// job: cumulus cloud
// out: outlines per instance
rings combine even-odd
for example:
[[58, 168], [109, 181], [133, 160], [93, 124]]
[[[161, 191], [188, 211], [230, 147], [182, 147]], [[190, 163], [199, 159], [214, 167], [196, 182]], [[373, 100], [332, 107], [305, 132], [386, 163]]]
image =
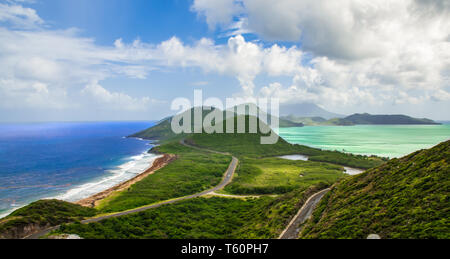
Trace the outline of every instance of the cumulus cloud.
[[4, 4], [0, 3], [0, 23], [7, 23], [11, 24], [14, 28], [29, 29], [36, 28], [44, 23], [42, 19], [38, 16], [35, 10], [30, 8], [25, 8], [21, 5], [17, 5], [16, 2], [20, 3], [21, 2], [27, 2], [25, 1], [19, 1], [9, 1], [10, 4]]
[[[340, 1], [310, 0], [281, 0], [277, 1], [265, 0], [234, 0], [235, 4], [243, 7], [224, 20], [232, 21], [238, 19], [242, 23], [230, 22], [228, 27], [256, 34], [268, 41], [289, 41], [300, 44], [301, 48], [291, 50], [291, 60], [285, 60], [275, 53], [277, 46], [272, 47], [273, 61], [274, 66], [268, 71], [275, 72], [277, 67], [283, 70], [273, 75], [293, 75], [292, 84], [283, 86], [275, 83], [261, 89], [259, 94], [267, 96], [278, 96], [287, 101], [312, 100], [323, 104], [338, 103], [342, 105], [354, 105], [360, 103], [379, 105], [383, 103], [417, 103], [432, 100], [445, 100], [449, 90], [450, 58], [450, 5], [448, 1], [412, 0], [400, 0], [396, 1], [384, 0], [344, 0]], [[214, 12], [204, 13], [208, 20], [214, 20]], [[308, 62], [299, 62], [301, 55], [310, 57]]]
[[136, 111], [143, 110], [145, 111], [152, 102], [158, 103], [160, 101], [152, 100], [148, 97], [138, 98], [134, 98], [126, 94], [117, 92], [111, 92], [106, 89], [100, 85], [95, 80], [89, 84], [85, 86], [81, 93], [88, 98], [92, 98], [92, 101], [96, 102], [100, 104], [102, 108], [117, 110], [122, 111], [124, 110], [129, 111]]
[[[346, 0], [324, 4], [320, 1], [263, 0], [207, 1], [195, 0], [192, 9], [204, 16], [211, 27], [221, 26], [232, 31], [226, 43], [218, 44], [210, 39], [204, 38], [188, 45], [175, 36], [161, 43], [151, 44], [137, 40], [128, 43], [119, 38], [109, 46], [99, 46], [93, 39], [81, 37], [76, 29], [54, 30], [41, 26], [37, 29], [25, 29], [18, 20], [26, 18], [35, 27], [44, 23], [33, 10], [27, 10], [16, 3], [4, 4], [5, 11], [0, 11], [0, 21], [14, 24], [9, 27], [0, 27], [0, 94], [4, 100], [0, 105], [11, 107], [20, 100], [30, 107], [59, 107], [76, 106], [77, 102], [72, 98], [74, 91], [102, 109], [116, 109], [120, 107], [132, 111], [150, 107], [159, 101], [144, 97], [137, 98], [123, 92], [109, 91], [102, 81], [106, 79], [121, 76], [138, 79], [146, 79], [150, 71], [171, 68], [197, 68], [207, 73], [226, 75], [237, 78], [242, 90], [237, 95], [244, 97], [266, 96], [280, 98], [282, 102], [310, 101], [327, 106], [332, 105], [348, 106], [366, 104], [381, 106], [386, 103], [397, 104], [449, 101], [450, 69], [450, 39], [449, 9], [446, 1], [407, 0], [391, 1], [358, 1]], [[240, 33], [251, 31], [270, 41], [288, 40], [300, 43], [291, 47], [246, 40]], [[272, 82], [264, 86], [255, 85], [255, 79], [262, 75]], [[279, 77], [290, 78], [282, 84], [277, 82]]]
[[212, 40], [204, 38], [191, 45], [186, 44], [176, 37], [174, 37], [155, 46], [147, 44], [134, 42], [130, 44], [126, 44], [120, 41], [116, 42], [116, 46], [123, 54], [123, 58], [129, 60], [138, 60], [150, 62], [155, 66], [180, 67], [197, 67], [208, 73], [215, 73], [227, 75], [235, 77], [240, 82], [242, 89], [242, 95], [247, 97], [253, 95], [255, 86], [253, 81], [255, 77], [263, 73], [274, 76], [285, 75], [293, 75], [302, 58], [302, 52], [295, 47], [288, 48], [275, 45], [267, 49], [263, 45], [253, 42], [246, 41], [242, 35], [237, 35], [229, 38], [227, 44], [221, 45], [215, 44]]
[[[78, 106], [84, 101], [77, 97], [81, 91], [91, 98], [91, 104], [83, 103], [85, 105], [99, 105], [103, 108], [116, 109], [121, 106], [126, 110], [139, 110], [151, 108], [155, 101], [145, 97], [137, 99], [122, 93], [112, 93], [97, 84], [90, 83], [118, 76], [124, 76], [129, 78], [144, 79], [149, 71], [153, 69], [150, 65], [143, 64], [138, 61], [129, 59], [130, 55], [117, 46], [102, 46], [96, 45], [93, 39], [80, 37], [77, 29], [57, 30], [52, 30], [42, 27], [31, 29], [18, 28], [14, 26], [0, 27], [0, 87], [1, 107], [12, 109], [20, 102], [20, 108], [26, 107], [44, 109], [66, 109]], [[4, 13], [11, 14], [10, 21], [28, 17], [16, 10], [28, 10], [14, 5], [2, 5], [8, 11], [0, 12], [0, 17], [6, 17]], [[28, 12], [30, 14], [35, 14], [34, 10]], [[99, 94], [103, 88], [103, 95]], [[96, 97], [99, 101], [93, 101]], [[83, 87], [87, 85], [91, 88]]]
[[[268, 40], [301, 42], [304, 49], [323, 56], [348, 59], [363, 58], [381, 55], [399, 45], [410, 44], [412, 40], [424, 41], [439, 40], [448, 37], [449, 29], [449, 6], [448, 1], [410, 0], [400, 0], [396, 1], [386, 0], [347, 0], [337, 1], [315, 0], [280, 0], [276, 1], [266, 0], [235, 0], [233, 5], [239, 5], [243, 7], [233, 13], [227, 12], [221, 13], [222, 21], [231, 21], [232, 17], [245, 18], [247, 29], [259, 35]], [[210, 12], [203, 12], [207, 20], [214, 20], [221, 7], [209, 3]], [[195, 0], [193, 6], [199, 5], [203, 1]]]
[[231, 22], [233, 16], [241, 10], [241, 5], [237, 2], [233, 0], [213, 0], [215, 1], [207, 0], [195, 0], [191, 8], [194, 11], [206, 17], [206, 20], [210, 28], [213, 29], [218, 25], [223, 25]]

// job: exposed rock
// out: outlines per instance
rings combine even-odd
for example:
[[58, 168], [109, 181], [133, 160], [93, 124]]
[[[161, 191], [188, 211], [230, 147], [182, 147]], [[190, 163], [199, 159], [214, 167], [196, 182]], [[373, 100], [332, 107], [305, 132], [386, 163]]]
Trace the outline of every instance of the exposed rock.
[[366, 238], [369, 239], [381, 239], [381, 237], [379, 235], [375, 234], [371, 234]]
[[12, 228], [0, 234], [0, 239], [20, 239], [28, 236], [40, 231], [49, 227], [49, 225], [46, 225], [42, 226], [38, 224], [28, 224], [26, 225], [20, 226]]
[[58, 235], [54, 235], [47, 238], [50, 239], [60, 239], [71, 240], [75, 240], [84, 239], [79, 236], [75, 234], [62, 234]]

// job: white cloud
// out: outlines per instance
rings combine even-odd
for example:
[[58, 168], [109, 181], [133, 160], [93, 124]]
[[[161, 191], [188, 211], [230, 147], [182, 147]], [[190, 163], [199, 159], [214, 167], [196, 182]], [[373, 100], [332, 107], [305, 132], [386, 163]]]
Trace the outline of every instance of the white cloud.
[[[365, 104], [379, 106], [384, 103], [411, 104], [446, 100], [450, 79], [450, 1], [408, 0], [348, 0], [336, 1], [314, 0], [236, 0], [234, 4], [240, 4], [243, 8], [229, 15], [228, 21], [238, 19], [241, 23], [230, 22], [225, 28], [237, 30], [243, 29], [247, 32], [252, 32], [269, 41], [290, 41], [299, 43], [301, 49], [289, 49], [290, 55], [276, 55], [277, 46], [272, 47], [272, 67], [258, 71], [272, 75], [289, 75], [293, 77], [292, 84], [284, 86], [272, 84], [262, 89], [259, 94], [266, 95], [277, 95], [286, 101], [312, 100], [323, 104], [339, 106]], [[215, 12], [204, 13], [207, 19], [214, 20]], [[309, 62], [302, 61], [302, 57], [309, 57]], [[266, 53], [265, 58], [270, 60], [270, 55]]]
[[213, 29], [218, 25], [222, 25], [225, 24], [230, 23], [233, 16], [235, 14], [241, 10], [241, 5], [233, 0], [213, 0], [215, 1], [207, 0], [195, 0], [191, 8], [191, 9], [206, 17], [206, 20], [210, 28]]
[[25, 2], [23, 1], [11, 1], [10, 0], [11, 4], [4, 4], [0, 3], [0, 22], [12, 24], [11, 25], [16, 28], [27, 29], [31, 29], [36, 28], [44, 23], [42, 19], [38, 16], [35, 10], [30, 8], [24, 8], [23, 6], [15, 4], [14, 2]]
[[[80, 106], [80, 104], [94, 106], [99, 105], [106, 109], [115, 109], [121, 105], [127, 110], [136, 110], [145, 107], [149, 109], [156, 101], [149, 98], [134, 99], [123, 93], [109, 93], [109, 95], [90, 95], [99, 98], [98, 102], [92, 99], [90, 104], [83, 101], [77, 95], [85, 85], [121, 75], [129, 78], [144, 79], [152, 68], [137, 61], [127, 59], [128, 54], [121, 51], [119, 47], [108, 47], [96, 45], [93, 39], [85, 38], [78, 36], [78, 30], [74, 29], [62, 30], [52, 30], [41, 27], [37, 29], [22, 30], [15, 27], [0, 27], [0, 88], [0, 97], [3, 101], [0, 105], [4, 108], [21, 108], [25, 107], [43, 109], [66, 109]], [[27, 10], [11, 6], [4, 6], [9, 13], [19, 17], [21, 13], [13, 10]], [[105, 105], [105, 96], [109, 96], [109, 104]], [[96, 88], [96, 93], [100, 93], [101, 88]], [[28, 12], [34, 14], [34, 10]], [[116, 106], [112, 102], [117, 102]]]
[[58, 110], [73, 107], [73, 104], [67, 99], [67, 92], [65, 88], [56, 88], [52, 89], [45, 83], [33, 80], [0, 79], [0, 98], [1, 96], [0, 108], [7, 109], [28, 109], [45, 108]]
[[[233, 13], [225, 12], [219, 15], [229, 17], [220, 19], [231, 21], [234, 16], [245, 22], [246, 29], [255, 33], [268, 40], [301, 42], [304, 49], [320, 55], [332, 58], [357, 59], [382, 55], [387, 51], [394, 51], [414, 41], [420, 41], [441, 40], [447, 38], [449, 33], [450, 9], [448, 1], [406, 0], [347, 0], [337, 1], [315, 0], [280, 0], [276, 1], [268, 0], [235, 0], [234, 5], [243, 6]], [[203, 12], [207, 20], [215, 20], [221, 7], [210, 2], [208, 12]], [[203, 1], [195, 0], [193, 6], [200, 5]]]
[[[275, 44], [268, 46], [256, 41], [248, 41], [240, 34], [230, 37], [225, 44], [216, 44], [213, 40], [204, 38], [192, 44], [186, 44], [176, 37], [157, 44], [146, 43], [139, 40], [128, 43], [119, 38], [109, 46], [99, 46], [93, 39], [81, 37], [76, 29], [54, 30], [44, 27], [34, 30], [15, 27], [0, 27], [0, 97], [7, 100], [0, 105], [11, 107], [23, 100], [28, 107], [73, 107], [79, 103], [88, 104], [74, 97], [74, 93], [82, 93], [94, 104], [105, 109], [141, 110], [158, 102], [149, 98], [135, 98], [125, 93], [108, 91], [106, 86], [101, 86], [102, 80], [119, 76], [145, 80], [151, 70], [159, 69], [195, 67], [207, 73], [234, 76], [243, 88], [239, 95], [249, 97], [258, 95], [279, 97], [284, 102], [310, 101], [327, 106], [341, 106], [397, 104], [449, 101], [450, 70], [449, 11], [447, 2], [412, 1], [357, 1], [345, 0], [324, 5], [319, 1], [261, 0], [256, 2], [251, 0], [229, 1], [200, 1], [196, 0], [192, 8], [207, 17], [208, 24], [213, 27], [221, 25], [226, 29], [232, 29], [231, 34], [248, 31], [252, 31], [267, 39], [280, 40], [299, 40], [302, 44], [288, 48]], [[14, 10], [15, 4], [3, 5], [6, 9], [0, 12], [5, 22], [17, 21], [25, 8]], [[270, 81], [272, 77], [290, 77], [290, 83], [273, 83], [260, 89], [254, 84], [257, 76], [263, 76]], [[32, 9], [26, 12], [29, 21], [36, 26], [44, 23]]]
[[134, 98], [124, 93], [112, 92], [109, 91], [100, 85], [95, 80], [89, 84], [85, 86], [81, 93], [88, 98], [92, 98], [92, 101], [97, 102], [104, 108], [111, 110], [115, 110], [124, 111], [122, 110], [131, 111], [137, 111], [141, 110], [144, 111], [148, 109], [149, 105], [153, 102], [158, 102], [147, 97], [139, 98]]

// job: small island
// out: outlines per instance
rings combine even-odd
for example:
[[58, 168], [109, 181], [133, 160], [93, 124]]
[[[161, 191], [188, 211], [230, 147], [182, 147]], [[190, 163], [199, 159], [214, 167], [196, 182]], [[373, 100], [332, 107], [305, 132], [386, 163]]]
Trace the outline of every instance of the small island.
[[430, 119], [424, 118], [414, 118], [409, 116], [403, 115], [373, 115], [366, 113], [362, 114], [355, 114], [342, 118], [335, 118], [327, 120], [321, 117], [296, 117], [295, 115], [291, 115], [282, 117], [282, 119], [294, 122], [295, 123], [301, 123], [307, 126], [343, 126], [366, 125], [441, 125], [441, 124]]

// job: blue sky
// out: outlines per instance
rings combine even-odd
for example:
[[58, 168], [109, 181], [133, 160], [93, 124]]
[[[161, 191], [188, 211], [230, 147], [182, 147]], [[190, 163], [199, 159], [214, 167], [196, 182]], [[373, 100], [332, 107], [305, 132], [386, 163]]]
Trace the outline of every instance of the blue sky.
[[403, 113], [413, 116], [447, 120], [450, 107], [450, 54], [445, 50], [449, 48], [450, 8], [442, 1], [430, 2], [411, 0], [400, 0], [394, 3], [383, 0], [371, 1], [348, 0], [341, 4], [309, 0], [281, 0], [276, 2], [267, 0], [153, 0], [0, 0], [0, 99], [0, 121], [133, 120], [159, 119], [172, 113], [170, 103], [176, 97], [193, 98], [193, 89], [203, 89], [206, 97], [217, 97], [223, 100], [228, 97], [278, 97], [282, 104], [312, 102], [336, 113], [347, 114], [366, 112], [381, 114]]
[[70, 0], [66, 1], [56, 0], [45, 0], [32, 5], [43, 19], [49, 22], [53, 28], [62, 29], [73, 27], [78, 28], [82, 30], [82, 35], [95, 38], [98, 44], [111, 45], [116, 39], [121, 38], [128, 42], [138, 38], [145, 42], [160, 42], [166, 40], [175, 35], [184, 41], [188, 42], [203, 37], [215, 37], [215, 32], [208, 29], [208, 25], [205, 22], [198, 18], [196, 13], [190, 11], [191, 1], [182, 0], [172, 1], [159, 1], [137, 0], [130, 1], [124, 0]]

